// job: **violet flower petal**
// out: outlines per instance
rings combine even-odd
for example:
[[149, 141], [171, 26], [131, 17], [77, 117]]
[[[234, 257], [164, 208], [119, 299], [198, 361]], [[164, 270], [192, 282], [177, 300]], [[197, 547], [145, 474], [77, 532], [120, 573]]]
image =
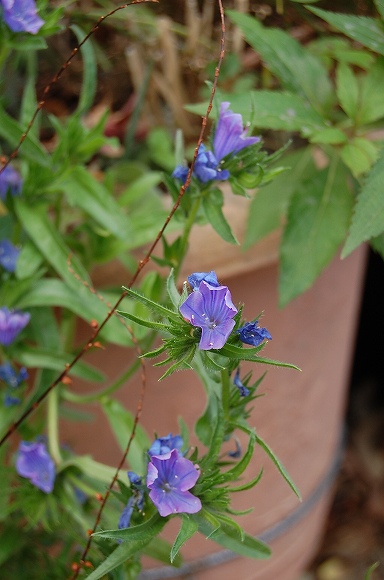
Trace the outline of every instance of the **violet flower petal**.
[[35, 35], [40, 29], [45, 22], [38, 16], [36, 6], [34, 0], [0, 0], [3, 10], [3, 18], [8, 27], [14, 32], [28, 32]]
[[253, 322], [248, 322], [242, 327], [237, 330], [239, 337], [242, 342], [256, 347], [260, 345], [265, 339], [272, 340], [272, 337], [267, 329], [262, 327], [258, 327], [258, 321]]
[[0, 310], [0, 344], [7, 346], [11, 344], [28, 323], [30, 319], [30, 314], [26, 312], [16, 311], [11, 311], [6, 307], [2, 307]]
[[19, 256], [20, 250], [15, 246], [8, 240], [5, 239], [0, 241], [0, 264], [6, 271], [10, 272], [14, 272], [16, 267], [16, 263]]
[[235, 154], [243, 149], [260, 141], [260, 137], [247, 137], [248, 129], [244, 129], [242, 116], [232, 112], [229, 108], [230, 102], [222, 102], [221, 104], [219, 117], [214, 137], [213, 148], [216, 159], [220, 162], [227, 154]]
[[19, 450], [16, 462], [16, 470], [19, 475], [29, 479], [31, 483], [46, 493], [51, 493], [53, 489], [55, 477], [55, 464], [47, 451], [44, 443], [40, 442], [28, 442], [22, 441], [19, 446]]

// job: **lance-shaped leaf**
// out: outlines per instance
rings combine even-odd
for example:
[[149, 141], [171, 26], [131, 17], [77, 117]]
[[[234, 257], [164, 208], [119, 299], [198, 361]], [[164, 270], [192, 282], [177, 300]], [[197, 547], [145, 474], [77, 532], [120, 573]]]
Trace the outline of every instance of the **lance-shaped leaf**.
[[170, 559], [171, 563], [173, 563], [180, 550], [187, 540], [191, 538], [198, 530], [198, 523], [192, 518], [187, 514], [182, 514], [182, 524], [174, 543], [171, 549], [170, 555]]

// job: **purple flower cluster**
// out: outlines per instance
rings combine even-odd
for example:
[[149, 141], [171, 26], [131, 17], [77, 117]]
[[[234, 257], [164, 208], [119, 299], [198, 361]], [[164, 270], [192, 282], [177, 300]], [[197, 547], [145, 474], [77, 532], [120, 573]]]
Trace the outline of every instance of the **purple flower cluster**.
[[8, 240], [5, 239], [0, 241], [0, 264], [6, 271], [10, 272], [14, 272], [16, 267], [17, 260], [19, 256], [20, 250], [15, 246]]
[[16, 470], [19, 475], [30, 480], [32, 484], [46, 493], [51, 493], [53, 489], [55, 478], [55, 465], [46, 448], [45, 442], [28, 442], [22, 441], [20, 444], [16, 461]]
[[[213, 152], [206, 149], [204, 145], [200, 145], [197, 157], [195, 162], [193, 175], [201, 182], [206, 183], [213, 180], [227, 180], [230, 175], [228, 170], [222, 168], [222, 160], [229, 155], [234, 156], [243, 149], [259, 142], [261, 138], [257, 137], [248, 136], [248, 129], [244, 129], [242, 115], [234, 113], [229, 109], [230, 102], [222, 102], [220, 109], [220, 113], [213, 141]], [[171, 175], [185, 183], [188, 172], [188, 168], [179, 164]]]
[[0, 0], [0, 5], [2, 9], [4, 21], [13, 32], [28, 32], [35, 35], [40, 29], [45, 22], [37, 15], [36, 5], [34, 0]]
[[195, 513], [201, 510], [202, 507], [200, 499], [192, 494], [189, 490], [193, 488], [200, 474], [199, 469], [189, 460], [183, 457], [177, 449], [174, 449], [162, 455], [153, 455], [148, 466], [147, 478], [146, 482], [147, 486], [150, 491], [149, 496], [152, 501], [158, 510], [160, 515], [164, 517], [174, 514], [181, 513]]
[[[12, 166], [8, 165], [0, 174], [0, 198], [4, 201], [6, 197], [8, 190], [12, 196], [16, 195], [20, 195], [22, 187], [23, 182], [21, 176]], [[2, 0], [0, 0], [1, 4]]]
[[25, 368], [26, 367], [22, 367], [19, 372], [16, 371], [8, 361], [1, 365], [0, 366], [0, 381], [5, 383], [7, 390], [5, 394], [4, 404], [6, 407], [20, 403], [20, 399], [14, 396], [14, 389], [16, 389], [28, 378], [28, 374]]
[[30, 314], [26, 312], [16, 311], [11, 311], [6, 307], [2, 307], [0, 310], [0, 345], [7, 346], [11, 344], [28, 323], [30, 319]]
[[[199, 348], [201, 350], [221, 349], [225, 344], [235, 325], [234, 317], [238, 311], [232, 301], [231, 294], [227, 286], [218, 285], [217, 278], [214, 272], [208, 273], [196, 273], [191, 275], [188, 279], [194, 290], [187, 298], [180, 307], [180, 312], [184, 318], [194, 326], [200, 327], [202, 331]], [[213, 275], [215, 278], [214, 285], [205, 280], [208, 276], [212, 283]], [[202, 275], [200, 283], [197, 282]]]
[[157, 438], [152, 444], [148, 451], [149, 456], [151, 457], [155, 455], [163, 455], [169, 452], [176, 448], [181, 454], [181, 449], [183, 445], [183, 438], [179, 435], [175, 435], [174, 437], [171, 433], [164, 437]]
[[256, 347], [260, 345], [264, 340], [272, 340], [272, 337], [267, 329], [259, 326], [257, 320], [254, 322], [248, 322], [242, 327], [237, 330], [239, 337], [242, 342]]

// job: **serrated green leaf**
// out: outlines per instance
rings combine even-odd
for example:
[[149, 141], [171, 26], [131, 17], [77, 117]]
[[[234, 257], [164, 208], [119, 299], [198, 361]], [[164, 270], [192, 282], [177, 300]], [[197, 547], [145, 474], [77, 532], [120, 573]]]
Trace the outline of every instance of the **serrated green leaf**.
[[264, 27], [257, 19], [245, 14], [228, 10], [227, 14], [232, 22], [241, 28], [246, 40], [262, 58], [271, 72], [278, 77], [284, 88], [300, 95], [309, 101], [316, 110], [323, 112], [328, 110], [333, 100], [333, 90], [326, 70], [319, 59], [308, 51], [298, 42], [283, 30]]
[[348, 237], [342, 252], [342, 257], [345, 257], [353, 251], [357, 246], [373, 237], [380, 235], [383, 231], [384, 227], [384, 197], [383, 192], [384, 170], [384, 152], [382, 149], [380, 157], [369, 174], [358, 196]]
[[129, 239], [131, 228], [127, 217], [123, 214], [120, 206], [105, 187], [99, 182], [82, 166], [76, 166], [69, 169], [56, 179], [52, 184], [50, 189], [64, 191], [69, 202], [72, 206], [80, 208], [90, 216], [100, 225], [119, 239]]
[[214, 203], [207, 197], [203, 197], [202, 201], [202, 205], [206, 218], [218, 235], [225, 241], [232, 244], [239, 245], [238, 241], [234, 235], [229, 224], [226, 219], [222, 211], [221, 206]]
[[362, 125], [376, 121], [384, 116], [384, 100], [382, 96], [384, 92], [384, 57], [379, 57], [373, 66], [371, 67], [366, 76], [361, 79], [361, 93], [357, 121], [359, 125]]
[[312, 148], [308, 147], [291, 153], [283, 157], [282, 163], [289, 168], [289, 180], [286, 174], [278, 176], [269, 184], [257, 191], [250, 205], [244, 244], [244, 248], [248, 248], [253, 244], [257, 242], [265, 236], [281, 226], [288, 207], [290, 197], [299, 182], [307, 178], [317, 170], [312, 155]]
[[170, 554], [170, 559], [171, 563], [173, 563], [180, 550], [187, 540], [191, 538], [198, 530], [198, 523], [187, 514], [182, 514], [182, 524], [174, 543], [172, 546]]
[[378, 156], [378, 151], [376, 146], [371, 142], [363, 138], [356, 137], [342, 148], [341, 153], [341, 157], [344, 162], [351, 171], [354, 176], [357, 177], [369, 171], [376, 160]]
[[292, 197], [288, 213], [288, 222], [284, 232], [280, 250], [280, 266], [279, 289], [280, 305], [284, 306], [296, 296], [308, 289], [335, 254], [346, 235], [351, 217], [353, 202], [353, 195], [349, 188], [348, 173], [340, 162], [333, 160], [329, 166], [299, 185]]
[[[97, 83], [97, 68], [96, 59], [91, 38], [88, 41], [81, 46], [80, 51], [82, 59], [82, 69], [83, 79], [77, 111], [80, 115], [86, 113], [91, 107], [93, 103], [96, 91]], [[70, 27], [77, 37], [79, 44], [83, 40], [86, 35], [80, 27], [73, 23]]]
[[332, 26], [343, 33], [350, 38], [357, 41], [377, 53], [384, 55], [384, 30], [379, 20], [373, 18], [332, 12], [317, 8], [308, 6], [308, 10], [324, 20]]
[[[116, 400], [105, 397], [101, 400], [101, 406], [109, 422], [111, 428], [122, 451], [126, 450], [128, 443], [133, 431], [135, 418], [129, 410], [125, 409], [121, 403]], [[132, 470], [139, 474], [145, 472], [147, 464], [145, 454], [145, 450], [149, 449], [151, 442], [144, 429], [138, 424], [135, 433], [135, 437], [131, 440], [130, 450], [127, 457], [128, 462]]]
[[355, 75], [350, 67], [345, 63], [342, 62], [338, 64], [336, 71], [336, 90], [339, 102], [345, 113], [353, 120], [356, 118], [360, 103], [359, 100], [359, 86]]
[[270, 448], [263, 439], [258, 436], [256, 436], [257, 443], [265, 452], [270, 458], [273, 462], [284, 479], [297, 497], [301, 500], [301, 496], [299, 491], [290, 477], [285, 468]]

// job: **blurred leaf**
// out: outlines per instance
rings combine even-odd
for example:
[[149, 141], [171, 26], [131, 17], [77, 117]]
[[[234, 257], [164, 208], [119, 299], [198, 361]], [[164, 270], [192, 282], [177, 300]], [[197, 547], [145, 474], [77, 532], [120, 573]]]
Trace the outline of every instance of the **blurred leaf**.
[[[97, 69], [96, 60], [92, 43], [92, 39], [88, 39], [86, 43], [82, 45], [80, 50], [82, 58], [82, 67], [83, 81], [77, 111], [79, 114], [83, 114], [89, 110], [93, 103], [96, 91], [97, 83]], [[70, 28], [75, 34], [79, 43], [83, 40], [86, 35], [80, 27], [73, 23]]]
[[384, 30], [379, 20], [373, 18], [332, 12], [317, 8], [308, 6], [308, 10], [327, 22], [332, 26], [354, 40], [355, 40], [377, 53], [384, 55]]
[[357, 119], [359, 124], [362, 125], [373, 122], [383, 117], [384, 117], [384, 100], [383, 96], [384, 92], [384, 57], [380, 57], [372, 67], [371, 67], [366, 76], [361, 79], [361, 91], [359, 107]]
[[127, 217], [122, 213], [121, 208], [106, 188], [100, 183], [82, 166], [75, 166], [68, 170], [52, 183], [51, 188], [53, 191], [58, 190], [64, 191], [71, 205], [80, 208], [84, 211], [109, 232], [121, 239], [128, 239], [130, 234], [130, 225]]
[[347, 139], [346, 134], [341, 130], [333, 127], [329, 127], [331, 128], [324, 129], [316, 133], [314, 133], [310, 139], [310, 143], [333, 144], [338, 144], [345, 143]]
[[262, 58], [268, 68], [281, 82], [284, 88], [306, 98], [315, 109], [323, 113], [328, 110], [333, 100], [333, 89], [326, 70], [319, 59], [283, 30], [265, 27], [254, 17], [228, 10], [227, 14], [232, 22], [238, 26], [243, 33], [246, 40]]
[[374, 0], [374, 3], [376, 7], [382, 18], [383, 20], [384, 18], [384, 0]]
[[[0, 136], [8, 142], [13, 147], [17, 146], [21, 137], [27, 128], [21, 125], [7, 114], [2, 106], [0, 104]], [[23, 140], [22, 151], [23, 157], [40, 165], [48, 168], [51, 164], [51, 159], [39, 142], [39, 141], [30, 134]]]
[[[132, 413], [126, 409], [116, 400], [105, 397], [101, 401], [101, 406], [107, 418], [122, 451], [125, 451], [133, 431], [135, 419]], [[139, 424], [136, 428], [135, 435], [131, 442], [130, 449], [127, 459], [132, 470], [139, 474], [145, 472], [147, 467], [146, 454], [146, 450], [150, 448], [151, 442], [147, 434]]]
[[[376, 562], [370, 566], [367, 570], [364, 577], [364, 580], [371, 580], [373, 572], [380, 566], [380, 562]], [[383, 13], [384, 11], [384, 6], [383, 8]]]
[[314, 174], [307, 180], [301, 183], [292, 196], [288, 212], [288, 221], [284, 232], [280, 249], [280, 268], [279, 287], [280, 305], [284, 306], [295, 297], [309, 288], [324, 268], [329, 263], [344, 239], [349, 225], [353, 204], [353, 196], [348, 184], [348, 173], [342, 164], [333, 159], [328, 167]]
[[378, 156], [378, 151], [376, 146], [369, 140], [360, 137], [356, 137], [344, 146], [341, 151], [341, 157], [344, 162], [351, 171], [354, 176], [357, 177], [369, 171], [376, 160]]
[[336, 72], [336, 89], [339, 102], [344, 111], [351, 119], [355, 120], [360, 106], [359, 97], [359, 88], [356, 76], [348, 65], [344, 63], [339, 63]]
[[352, 252], [357, 246], [373, 237], [380, 235], [383, 231], [384, 227], [384, 197], [383, 193], [384, 171], [384, 150], [382, 150], [380, 157], [369, 174], [358, 196], [353, 215], [352, 222], [348, 237], [342, 251], [343, 258]]
[[15, 269], [16, 276], [20, 281], [34, 274], [41, 266], [44, 260], [43, 256], [32, 242], [28, 241], [22, 246], [16, 265], [16, 271]]
[[293, 193], [300, 183], [315, 173], [316, 169], [312, 154], [312, 148], [308, 147], [288, 154], [284, 156], [281, 162], [289, 169], [289, 180], [286, 174], [279, 175], [270, 183], [256, 192], [251, 202], [248, 216], [248, 220], [244, 243], [246, 249], [282, 225], [288, 206], [290, 198]]

